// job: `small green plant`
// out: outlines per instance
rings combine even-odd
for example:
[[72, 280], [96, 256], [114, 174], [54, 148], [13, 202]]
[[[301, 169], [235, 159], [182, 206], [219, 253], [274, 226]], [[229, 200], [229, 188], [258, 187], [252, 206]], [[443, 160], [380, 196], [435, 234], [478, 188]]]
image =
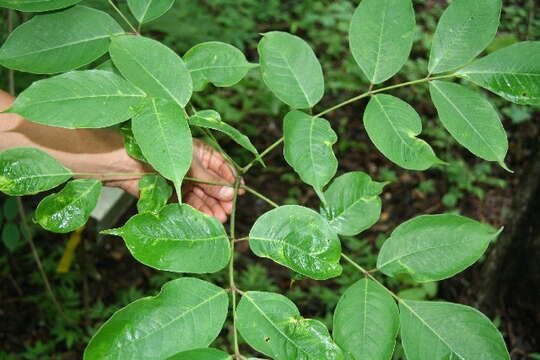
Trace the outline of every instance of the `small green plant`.
[[[468, 80], [516, 104], [540, 104], [540, 42], [522, 42], [496, 51], [482, 59], [474, 60], [493, 40], [499, 24], [502, 0], [454, 0], [443, 14], [433, 38], [427, 76], [400, 84], [378, 87], [401, 70], [411, 53], [416, 18], [411, 0], [363, 0], [354, 13], [349, 29], [350, 51], [370, 85], [368, 91], [318, 113], [311, 112], [326, 93], [322, 68], [313, 50], [302, 38], [283, 32], [264, 33], [258, 45], [259, 64], [250, 63], [239, 49], [221, 42], [206, 42], [193, 47], [182, 58], [160, 42], [139, 35], [141, 25], [164, 14], [175, 1], [128, 0], [129, 7], [139, 23], [138, 29], [109, 1], [131, 28], [128, 34], [113, 18], [101, 11], [76, 4], [79, 0], [0, 1], [0, 5], [23, 11], [57, 11], [36, 16], [13, 31], [0, 50], [0, 63], [9, 69], [42, 74], [61, 74], [38, 81], [20, 94], [9, 110], [37, 123], [67, 128], [100, 128], [121, 124], [129, 154], [150, 164], [159, 174], [75, 174], [37, 148], [16, 148], [0, 153], [0, 191], [12, 196], [35, 194], [69, 182], [60, 192], [45, 197], [36, 209], [34, 220], [47, 230], [63, 233], [75, 230], [87, 221], [103, 186], [97, 179], [69, 180], [75, 176], [142, 176], [138, 213], [123, 226], [103, 233], [122, 237], [135, 259], [155, 269], [177, 273], [204, 274], [228, 270], [229, 287], [224, 289], [196, 277], [183, 277], [167, 282], [157, 296], [138, 299], [114, 314], [96, 333], [85, 350], [84, 359], [247, 359], [240, 351], [238, 333], [255, 351], [277, 360], [314, 359], [391, 359], [399, 332], [404, 352], [408, 360], [459, 359], [510, 359], [503, 338], [491, 321], [473, 308], [453, 303], [426, 301], [438, 291], [434, 282], [452, 277], [477, 261], [501, 231], [459, 215], [445, 214], [415, 217], [398, 226], [380, 248], [375, 269], [366, 269], [342, 252], [340, 237], [356, 236], [378, 222], [381, 212], [380, 196], [386, 184], [376, 182], [363, 172], [351, 172], [335, 178], [339, 162], [332, 151], [338, 137], [324, 116], [355, 101], [370, 98], [363, 119], [367, 134], [383, 155], [406, 170], [424, 170], [443, 163], [429, 144], [418, 137], [423, 130], [419, 113], [404, 101], [386, 93], [396, 88], [427, 85], [443, 126], [456, 141], [478, 157], [504, 167], [509, 143], [497, 112], [483, 94], [451, 80]], [[275, 292], [239, 289], [236, 283], [234, 248], [239, 240], [248, 240], [253, 253], [289, 268], [300, 276], [323, 281], [341, 276], [343, 259], [359, 271], [361, 279], [345, 292], [335, 308], [332, 336], [323, 322], [303, 318], [293, 301]], [[228, 235], [220, 222], [182, 203], [181, 187], [186, 178], [192, 157], [192, 132], [195, 128], [210, 136], [214, 130], [226, 134], [255, 158], [243, 166], [230, 159], [237, 171], [234, 207]], [[283, 120], [283, 136], [259, 154], [247, 137], [221, 119], [219, 113], [189, 106], [193, 95], [211, 84], [217, 87], [232, 87], [256, 67], [269, 90], [292, 109]], [[241, 178], [283, 142], [285, 160], [321, 200], [319, 212], [299, 205], [281, 206], [241, 182]], [[247, 239], [239, 239], [236, 232], [236, 198], [241, 187], [276, 208], [258, 217]], [[391, 278], [406, 276], [420, 284], [407, 293], [395, 294], [372, 275], [377, 271]], [[233, 320], [231, 353], [208, 348], [220, 333], [230, 308]], [[93, 69], [74, 71], [109, 53], [110, 59]], [[179, 197], [179, 203], [166, 205], [172, 191], [169, 180]]]

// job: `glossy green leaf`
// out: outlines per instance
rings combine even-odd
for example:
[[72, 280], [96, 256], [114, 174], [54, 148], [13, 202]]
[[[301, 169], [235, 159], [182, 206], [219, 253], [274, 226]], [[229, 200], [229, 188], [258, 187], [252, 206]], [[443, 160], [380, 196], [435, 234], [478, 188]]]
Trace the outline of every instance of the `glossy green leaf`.
[[0, 0], [0, 7], [4, 7], [26, 12], [40, 12], [60, 9], [71, 6], [81, 1], [82, 0]]
[[143, 109], [132, 119], [132, 128], [135, 138], [147, 160], [161, 175], [174, 183], [179, 201], [181, 201], [181, 182], [191, 166], [193, 149], [192, 138], [187, 120], [181, 108], [174, 103], [165, 100], [153, 98], [146, 102]]
[[257, 66], [248, 62], [245, 56], [240, 50], [233, 46], [222, 42], [206, 42], [197, 45], [190, 49], [183, 57], [187, 67], [190, 70], [193, 81], [194, 91], [202, 91], [209, 82], [218, 87], [229, 87], [234, 85], [243, 79], [250, 69]]
[[130, 107], [139, 105], [146, 95], [118, 75], [108, 71], [98, 70], [87, 70], [85, 71], [74, 71], [35, 82], [18, 96], [15, 102], [7, 111], [19, 114], [30, 121], [46, 125], [73, 129], [78, 128], [99, 128], [111, 126], [127, 120], [135, 114]]
[[131, 12], [137, 20], [141, 24], [149, 22], [160, 17], [166, 13], [174, 4], [175, 0], [128, 0], [128, 6]]
[[341, 255], [341, 245], [338, 237], [324, 218], [313, 210], [304, 207], [291, 205], [277, 208], [268, 212], [259, 218], [254, 225], [249, 235], [250, 248], [257, 256], [269, 258], [280, 264], [288, 267], [298, 273], [319, 280], [324, 280], [340, 275], [342, 270], [339, 262]]
[[124, 143], [124, 147], [127, 153], [132, 157], [136, 159], [144, 162], [148, 162], [144, 156], [140, 147], [135, 139], [132, 129], [131, 121], [124, 124], [118, 129], [123, 135]]
[[284, 123], [284, 155], [287, 162], [300, 176], [303, 182], [312, 185], [322, 199], [322, 189], [333, 177], [337, 171], [338, 163], [331, 147], [337, 142], [337, 136], [327, 119], [317, 118], [299, 111], [291, 111], [285, 116]]
[[27, 72], [46, 74], [50, 74], [68, 71], [78, 68], [95, 60], [107, 52], [111, 35], [122, 34], [123, 30], [110, 15], [98, 10], [82, 6], [76, 6], [67, 10], [36, 16], [14, 30], [0, 49], [0, 64], [11, 69]]
[[292, 107], [300, 109], [311, 108], [321, 100], [324, 93], [324, 79], [321, 66], [313, 50], [305, 41], [298, 37], [284, 32], [270, 32], [264, 34], [258, 46], [262, 76], [265, 83], [274, 94], [282, 101]]
[[365, 75], [371, 83], [378, 84], [390, 78], [398, 72], [406, 62], [411, 52], [416, 26], [414, 11], [411, 0], [363, 0], [357, 8], [353, 15], [349, 31], [349, 43], [353, 56]]
[[509, 360], [510, 358], [502, 336], [488, 318], [477, 310], [467, 306], [443, 302], [400, 301], [401, 338], [407, 359], [414, 360], [452, 359], [461, 360]]
[[58, 233], [67, 233], [75, 230], [83, 226], [88, 220], [92, 212], [96, 206], [101, 192], [102, 186], [100, 181], [93, 179], [80, 179], [69, 182], [60, 192], [49, 195], [40, 202], [36, 210], [35, 217], [35, 221], [41, 225], [44, 229]]
[[250, 291], [243, 295], [237, 309], [237, 328], [244, 339], [256, 350], [276, 360], [309, 360], [313, 359], [338, 360], [344, 360], [343, 353], [332, 340], [325, 325], [316, 320], [302, 318], [295, 304], [283, 295], [273, 293]]
[[137, 208], [139, 213], [152, 212], [157, 213], [165, 206], [172, 195], [173, 189], [163, 177], [155, 174], [150, 174], [142, 177], [139, 181], [138, 187], [140, 192], [139, 199], [137, 203]]
[[442, 280], [451, 277], [467, 268], [478, 260], [484, 253], [490, 243], [501, 233], [489, 226], [461, 216], [449, 214], [419, 216], [407, 221], [396, 228], [389, 239], [384, 242], [378, 257], [377, 266], [385, 275], [394, 276], [404, 273], [409, 273], [414, 280], [421, 282]]
[[122, 360], [165, 359], [180, 352], [199, 348], [206, 347], [215, 340], [221, 330], [227, 315], [228, 305], [228, 296], [226, 291], [210, 283], [194, 278], [181, 278], [166, 283], [159, 294], [154, 297], [148, 297], [137, 300], [115, 313], [98, 331], [91, 340], [84, 354], [84, 360]]
[[8, 222], [1, 226], [1, 231], [2, 231], [1, 235], [2, 237], [2, 241], [5, 247], [10, 251], [15, 251], [21, 244], [21, 233], [18, 225], [12, 222]]
[[480, 54], [492, 41], [496, 35], [499, 23], [502, 5], [502, 0], [454, 0], [443, 14], [437, 27], [433, 40], [428, 68], [430, 73], [436, 74], [453, 70], [468, 63]]
[[189, 101], [192, 94], [192, 82], [190, 74], [182, 59], [171, 49], [157, 41], [145, 37], [130, 35], [126, 35], [113, 38], [110, 48], [111, 57], [115, 65], [125, 78], [140, 88], [149, 95], [172, 100], [183, 108]]
[[525, 104], [540, 105], [540, 42], [522, 42], [499, 50], [489, 55], [458, 71], [459, 76], [471, 81], [487, 89], [508, 100], [518, 104]]
[[437, 109], [440, 119], [445, 127], [460, 144], [477, 156], [489, 161], [497, 161], [502, 167], [506, 168], [504, 161], [508, 148], [507, 136], [497, 112], [491, 103], [479, 93], [461, 85], [442, 81], [432, 81], [430, 85], [431, 97]]
[[43, 151], [33, 148], [19, 147], [21, 148], [12, 148], [0, 153], [0, 191], [8, 195], [15, 196], [30, 195], [49, 190], [54, 188], [70, 179], [72, 175], [70, 171], [63, 166], [55, 159]]
[[375, 182], [366, 174], [362, 172], [350, 172], [336, 178], [325, 192], [326, 206], [321, 208], [321, 212], [328, 220], [331, 227], [339, 234], [349, 236], [354, 236], [369, 228], [377, 222], [381, 213], [381, 200], [378, 195], [380, 195], [386, 183], [381, 183]]
[[344, 351], [349, 353], [354, 359], [375, 360], [388, 360], [392, 358], [399, 326], [399, 317], [398, 308], [394, 300], [382, 286], [369, 279], [362, 279], [347, 289], [339, 301], [334, 314], [333, 329], [333, 335], [336, 342]]
[[194, 115], [190, 117], [189, 122], [190, 125], [217, 130], [227, 135], [238, 144], [255, 155], [259, 155], [258, 151], [251, 142], [249, 138], [230, 125], [221, 120], [220, 114], [213, 110], [202, 110], [204, 111], [199, 111]]
[[222, 224], [215, 218], [199, 211], [186, 204], [170, 204], [161, 209], [160, 213], [145, 213], [134, 216], [121, 228], [109, 230], [102, 233], [121, 236], [132, 254], [138, 261], [159, 270], [190, 273], [212, 273], [223, 269], [228, 263], [230, 256], [230, 246], [228, 237]]
[[211, 348], [206, 348], [204, 349], [198, 349], [186, 351], [178, 354], [167, 359], [168, 360], [233, 360], [232, 356], [220, 350], [215, 349]]
[[393, 162], [402, 167], [409, 170], [424, 170], [429, 169], [432, 165], [443, 162], [438, 159], [430, 145], [423, 140], [417, 137], [422, 131], [422, 122], [420, 117], [416, 111], [408, 104], [400, 99], [390, 95], [383, 95], [372, 96], [364, 114], [364, 122], [365, 128], [370, 138], [378, 149], [389, 159]]

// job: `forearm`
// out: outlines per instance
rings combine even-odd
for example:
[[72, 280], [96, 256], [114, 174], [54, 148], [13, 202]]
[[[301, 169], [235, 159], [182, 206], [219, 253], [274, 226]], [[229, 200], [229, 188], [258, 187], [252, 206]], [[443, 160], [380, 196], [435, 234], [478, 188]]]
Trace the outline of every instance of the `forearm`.
[[[104, 129], [80, 129], [74, 130], [51, 127], [30, 122], [15, 114], [0, 114], [0, 152], [15, 147], [35, 147], [45, 151], [58, 160], [65, 166], [74, 172], [89, 173], [135, 173], [144, 172], [144, 167], [142, 163], [130, 157], [124, 149], [122, 135], [115, 131]], [[0, 90], [0, 111], [7, 109], [15, 99], [10, 95]]]

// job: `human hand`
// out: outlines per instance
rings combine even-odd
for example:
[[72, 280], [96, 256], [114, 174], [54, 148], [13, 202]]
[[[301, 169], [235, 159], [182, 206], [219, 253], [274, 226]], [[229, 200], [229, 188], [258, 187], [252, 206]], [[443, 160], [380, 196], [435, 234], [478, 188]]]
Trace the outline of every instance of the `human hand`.
[[[184, 202], [201, 211], [216, 218], [223, 223], [227, 221], [228, 217], [232, 213], [233, 204], [235, 176], [232, 166], [219, 152], [203, 142], [197, 139], [193, 139], [193, 158], [191, 167], [187, 175], [188, 177], [211, 182], [232, 184], [228, 187], [188, 181], [184, 181], [182, 189]], [[139, 197], [138, 183], [140, 179], [125, 179], [121, 180], [112, 180], [106, 181], [106, 186], [112, 186], [121, 188], [136, 197]], [[138, 164], [139, 171], [146, 172], [154, 171], [146, 165]], [[246, 190], [240, 189], [239, 194], [244, 194]]]

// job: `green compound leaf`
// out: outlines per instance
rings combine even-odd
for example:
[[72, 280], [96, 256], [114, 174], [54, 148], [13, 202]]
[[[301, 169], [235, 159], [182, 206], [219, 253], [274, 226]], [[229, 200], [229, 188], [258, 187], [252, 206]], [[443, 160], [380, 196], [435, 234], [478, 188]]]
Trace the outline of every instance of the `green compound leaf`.
[[349, 353], [353, 359], [378, 360], [388, 360], [392, 358], [399, 328], [399, 315], [396, 303], [386, 290], [372, 280], [363, 279], [348, 288], [339, 301], [335, 311], [333, 323], [333, 335], [336, 342], [344, 351]]
[[183, 57], [187, 67], [191, 73], [193, 80], [194, 91], [202, 91], [209, 82], [218, 87], [229, 87], [234, 85], [243, 79], [250, 69], [258, 65], [248, 63], [245, 56], [240, 50], [233, 46], [222, 42], [206, 42], [197, 45], [190, 49]]
[[484, 253], [490, 243], [501, 233], [489, 226], [465, 217], [448, 214], [420, 216], [407, 221], [396, 228], [389, 239], [384, 242], [377, 261], [377, 267], [385, 274], [392, 277], [403, 273], [409, 273], [415, 281], [421, 282], [436, 281], [451, 277], [467, 268], [478, 260]]
[[186, 351], [175, 355], [166, 360], [231, 360], [234, 358], [223, 351], [211, 348], [207, 348], [203, 349], [198, 349]]
[[318, 195], [323, 199], [322, 190], [325, 185], [331, 180], [337, 171], [338, 163], [331, 147], [337, 142], [337, 136], [330, 124], [327, 120], [315, 117], [299, 111], [291, 111], [285, 116], [284, 123], [284, 155], [287, 162], [299, 175], [303, 182], [313, 186]]
[[350, 172], [335, 179], [324, 194], [326, 201], [326, 206], [321, 209], [321, 214], [327, 218], [330, 225], [337, 233], [347, 236], [354, 236], [369, 228], [377, 222], [381, 213], [381, 200], [378, 195], [380, 195], [386, 183], [381, 183], [375, 182], [366, 174], [362, 172]]
[[41, 225], [44, 229], [58, 233], [67, 233], [75, 230], [83, 226], [88, 220], [92, 212], [96, 206], [101, 192], [102, 186], [100, 181], [93, 179], [78, 179], [70, 182], [59, 192], [45, 197], [39, 204], [35, 213], [35, 221]]
[[445, 127], [460, 144], [477, 156], [485, 160], [498, 162], [503, 168], [507, 169], [504, 160], [509, 147], [506, 133], [497, 112], [490, 102], [478, 92], [458, 84], [441, 81], [434, 81], [429, 84], [432, 99], [437, 109], [440, 119]]
[[423, 140], [416, 137], [422, 133], [422, 122], [420, 117], [416, 111], [408, 104], [400, 99], [390, 95], [377, 95], [372, 97], [364, 113], [364, 124], [367, 132], [370, 138], [378, 149], [390, 160], [403, 168], [410, 170], [425, 170], [438, 163], [443, 163], [437, 157], [429, 144]]
[[316, 320], [302, 318], [296, 306], [289, 299], [282, 295], [274, 293], [250, 291], [244, 294], [237, 308], [237, 326], [238, 330], [247, 343], [256, 350], [276, 360], [309, 360], [313, 359], [340, 360], [344, 359], [343, 353], [332, 340], [325, 325]]
[[33, 122], [53, 126], [73, 129], [78, 128], [97, 128], [108, 127], [126, 121], [135, 114], [130, 108], [138, 105], [144, 100], [145, 94], [118, 75], [108, 71], [98, 70], [87, 70], [85, 71], [74, 71], [35, 82], [18, 96], [15, 102], [7, 112], [16, 113]]
[[0, 0], [0, 7], [4, 7], [26, 12], [40, 12], [60, 9], [76, 4], [82, 0]]
[[192, 138], [187, 120], [181, 108], [174, 103], [161, 99], [152, 98], [147, 101], [142, 109], [132, 120], [132, 130], [144, 156], [149, 162], [161, 175], [174, 183], [178, 198], [181, 203], [181, 182], [191, 166], [193, 149]]
[[249, 138], [230, 125], [221, 120], [221, 117], [219, 113], [213, 110], [202, 110], [204, 111], [199, 111], [194, 115], [190, 117], [189, 122], [190, 126], [195, 126], [217, 130], [227, 135], [238, 144], [256, 156], [260, 155], [252, 143]]
[[136, 19], [141, 24], [149, 22], [158, 18], [165, 14], [174, 4], [175, 0], [128, 0], [128, 6], [131, 12]]
[[112, 17], [102, 11], [82, 6], [77, 6], [67, 10], [36, 16], [14, 30], [0, 49], [0, 64], [8, 68], [31, 73], [50, 74], [64, 72], [78, 68], [95, 60], [107, 52], [111, 36], [125, 32]]
[[113, 38], [110, 48], [110, 53], [114, 64], [124, 77], [149, 95], [171, 100], [183, 107], [189, 102], [192, 94], [192, 80], [189, 71], [180, 57], [171, 49], [157, 41], [145, 37], [130, 35], [126, 35]]
[[274, 94], [282, 101], [292, 107], [300, 109], [311, 108], [321, 100], [324, 94], [324, 79], [321, 66], [312, 49], [305, 41], [298, 37], [284, 32], [269, 32], [264, 35], [258, 46], [262, 76], [265, 83]]
[[411, 52], [416, 26], [414, 11], [411, 0], [363, 0], [353, 14], [349, 31], [349, 43], [353, 56], [365, 75], [371, 83], [378, 84], [387, 80], [397, 73], [406, 62]]
[[155, 213], [160, 211], [165, 206], [172, 195], [172, 188], [164, 178], [158, 175], [150, 174], [142, 177], [139, 181], [138, 187], [140, 192], [140, 196], [137, 205], [138, 212], [141, 213], [151, 212]]
[[0, 153], [0, 191], [11, 196], [17, 196], [30, 195], [49, 190], [54, 188], [70, 179], [72, 175], [70, 171], [63, 166], [55, 159], [43, 151], [33, 148], [19, 147], [21, 148], [13, 148]]
[[146, 213], [133, 216], [122, 228], [108, 230], [102, 233], [121, 236], [132, 254], [141, 263], [159, 270], [190, 273], [212, 273], [223, 269], [228, 263], [230, 256], [230, 244], [223, 225], [216, 219], [197, 210], [186, 204], [171, 204], [166, 206], [158, 213]]
[[488, 318], [477, 310], [467, 306], [457, 304], [442, 302], [400, 301], [401, 338], [407, 359], [416, 360], [450, 359], [463, 360], [509, 360], [510, 358], [502, 336]]
[[502, 5], [502, 0], [454, 0], [443, 14], [440, 20], [434, 36], [428, 67], [430, 73], [436, 74], [453, 70], [468, 63], [481, 53], [493, 40], [498, 29]]
[[514, 103], [521, 104], [540, 105], [540, 42], [523, 42], [499, 50], [489, 55], [458, 71], [458, 75], [477, 84]]
[[340, 275], [342, 271], [339, 261], [341, 256], [341, 245], [337, 235], [323, 217], [314, 211], [304, 207], [291, 205], [277, 208], [268, 212], [259, 218], [254, 225], [249, 235], [250, 248], [257, 256], [269, 258], [276, 262], [289, 268], [298, 273], [317, 280], [325, 280]]
[[84, 360], [122, 360], [165, 359], [180, 352], [198, 348], [206, 347], [216, 339], [221, 330], [227, 315], [228, 305], [228, 296], [226, 291], [208, 282], [193, 278], [181, 278], [166, 283], [159, 294], [154, 297], [148, 297], [137, 300], [115, 313], [98, 331], [91, 340], [84, 354]]

